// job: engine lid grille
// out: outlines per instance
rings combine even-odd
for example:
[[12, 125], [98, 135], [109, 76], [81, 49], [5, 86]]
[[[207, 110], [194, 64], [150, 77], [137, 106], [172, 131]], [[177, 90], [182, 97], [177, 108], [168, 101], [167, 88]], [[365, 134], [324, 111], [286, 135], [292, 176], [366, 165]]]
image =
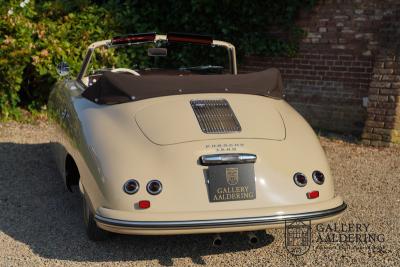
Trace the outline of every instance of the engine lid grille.
[[241, 127], [236, 117], [227, 100], [223, 99], [219, 99], [217, 100], [191, 100], [190, 102], [199, 124], [203, 132], [209, 134], [220, 134], [237, 132], [241, 132]]

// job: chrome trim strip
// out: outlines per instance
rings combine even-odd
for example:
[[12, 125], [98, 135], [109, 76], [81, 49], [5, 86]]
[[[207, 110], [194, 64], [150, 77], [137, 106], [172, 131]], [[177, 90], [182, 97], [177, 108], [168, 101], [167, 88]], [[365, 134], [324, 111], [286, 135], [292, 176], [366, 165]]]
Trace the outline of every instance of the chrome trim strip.
[[201, 165], [207, 166], [210, 165], [233, 164], [252, 163], [256, 163], [257, 156], [253, 154], [243, 153], [232, 153], [230, 154], [216, 154], [204, 155], [200, 157], [200, 161]]
[[[94, 51], [94, 48], [89, 47], [89, 49], [88, 49], [79, 73], [77, 77], [77, 80], [81, 82], [81, 81], [85, 74], [88, 68], [89, 64], [90, 61]], [[84, 84], [83, 81], [82, 84]], [[84, 86], [86, 87], [85, 84]]]
[[112, 226], [133, 228], [146, 229], [168, 229], [197, 228], [195, 229], [204, 228], [233, 227], [252, 225], [284, 223], [284, 221], [297, 220], [297, 219], [304, 220], [313, 220], [325, 218], [339, 214], [347, 208], [347, 206], [344, 202], [339, 206], [331, 209], [297, 214], [278, 215], [258, 217], [238, 218], [226, 219], [204, 220], [182, 221], [128, 221], [109, 218], [96, 214], [95, 216], [95, 220], [100, 223]]

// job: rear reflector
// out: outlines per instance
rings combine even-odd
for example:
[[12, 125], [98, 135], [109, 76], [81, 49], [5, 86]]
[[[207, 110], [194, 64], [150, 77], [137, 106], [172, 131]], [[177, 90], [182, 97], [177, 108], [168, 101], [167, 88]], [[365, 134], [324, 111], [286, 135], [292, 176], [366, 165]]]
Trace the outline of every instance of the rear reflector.
[[201, 35], [192, 34], [182, 33], [168, 33], [167, 36], [167, 40], [170, 42], [183, 42], [197, 44], [211, 45], [213, 41], [213, 39], [211, 36]]
[[156, 34], [157, 33], [139, 33], [137, 34], [130, 34], [121, 36], [117, 36], [112, 38], [111, 43], [113, 45], [127, 44], [132, 43], [151, 42], [155, 40]]
[[139, 204], [139, 208], [144, 209], [146, 209], [150, 207], [150, 201], [146, 200], [141, 200], [140, 202], [139, 200], [138, 206]]
[[319, 191], [312, 191], [307, 193], [307, 198], [310, 199], [314, 199], [319, 197]]

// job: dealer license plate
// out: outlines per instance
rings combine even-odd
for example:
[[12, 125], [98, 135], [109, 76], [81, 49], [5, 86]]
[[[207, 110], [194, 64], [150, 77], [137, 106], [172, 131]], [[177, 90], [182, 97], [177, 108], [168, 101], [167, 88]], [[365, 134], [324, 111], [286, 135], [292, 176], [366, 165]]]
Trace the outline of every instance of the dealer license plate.
[[212, 202], [237, 201], [244, 200], [251, 200], [256, 198], [256, 192], [255, 179], [254, 166], [253, 162], [248, 164], [237, 164], [219, 165], [209, 166], [207, 174], [208, 182], [209, 201]]

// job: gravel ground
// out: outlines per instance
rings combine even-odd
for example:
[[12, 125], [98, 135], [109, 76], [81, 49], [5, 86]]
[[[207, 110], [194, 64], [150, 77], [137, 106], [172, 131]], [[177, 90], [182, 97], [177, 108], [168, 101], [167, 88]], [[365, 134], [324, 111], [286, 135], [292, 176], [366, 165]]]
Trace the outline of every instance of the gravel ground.
[[350, 224], [348, 223], [369, 224], [368, 233], [383, 234], [384, 242], [371, 243], [375, 248], [367, 248], [363, 243], [325, 243], [325, 247], [317, 240], [319, 231], [313, 226], [313, 241], [310, 249], [304, 256], [293, 256], [286, 251], [284, 244], [284, 230], [270, 230], [255, 248], [248, 245], [245, 237], [238, 234], [229, 234], [223, 235], [224, 246], [217, 248], [211, 247], [211, 235], [196, 235], [161, 237], [131, 236], [116, 236], [108, 242], [92, 243], [86, 238], [81, 217], [81, 209], [79, 197], [66, 191], [57, 173], [51, 156], [48, 142], [51, 131], [45, 123], [34, 125], [25, 125], [14, 123], [2, 123], [0, 130], [0, 266], [33, 266], [46, 265], [51, 266], [66, 265], [70, 266], [95, 265], [110, 266], [143, 265], [255, 265], [264, 266], [268, 265], [285, 266], [297, 265], [330, 266], [352, 265], [357, 266], [400, 266], [399, 254], [400, 248], [400, 208], [400, 148], [379, 149], [352, 144], [336, 140], [321, 139], [329, 159], [335, 179], [337, 193], [343, 196], [349, 206], [347, 211], [337, 223]]

